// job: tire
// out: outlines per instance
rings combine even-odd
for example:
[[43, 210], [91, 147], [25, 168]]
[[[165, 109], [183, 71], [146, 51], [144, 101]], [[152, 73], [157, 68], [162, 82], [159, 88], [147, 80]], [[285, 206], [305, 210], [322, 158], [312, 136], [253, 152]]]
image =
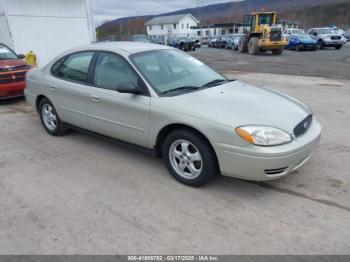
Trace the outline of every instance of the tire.
[[44, 98], [40, 101], [39, 108], [39, 112], [41, 121], [44, 128], [47, 132], [49, 134], [53, 136], [60, 136], [64, 135], [67, 131], [68, 129], [60, 119], [55, 108], [48, 98]]
[[255, 37], [251, 37], [250, 41], [249, 39], [248, 48], [248, 53], [251, 55], [258, 55], [260, 52], [260, 48], [258, 44], [259, 40], [259, 38]]
[[240, 53], [244, 53], [247, 52], [248, 46], [248, 40], [246, 36], [242, 36], [239, 41], [238, 50]]
[[335, 46], [335, 48], [336, 50], [340, 50], [342, 47], [342, 45], [339, 45]]
[[[204, 185], [212, 178], [217, 175], [219, 170], [216, 157], [211, 147], [206, 140], [196, 133], [186, 129], [178, 129], [171, 133], [166, 137], [162, 146], [162, 153], [163, 159], [167, 168], [173, 177], [180, 182], [186, 185], [194, 187], [199, 187]], [[200, 159], [198, 160], [191, 160], [191, 155], [193, 159]]]
[[299, 44], [297, 46], [296, 44], [295, 51], [299, 51], [297, 52], [301, 51], [301, 47]]
[[317, 49], [322, 50], [324, 48], [324, 44], [323, 44], [322, 40], [319, 40], [317, 43]]
[[284, 50], [284, 48], [282, 48], [278, 49], [272, 50], [272, 54], [275, 55], [282, 55], [282, 54]]

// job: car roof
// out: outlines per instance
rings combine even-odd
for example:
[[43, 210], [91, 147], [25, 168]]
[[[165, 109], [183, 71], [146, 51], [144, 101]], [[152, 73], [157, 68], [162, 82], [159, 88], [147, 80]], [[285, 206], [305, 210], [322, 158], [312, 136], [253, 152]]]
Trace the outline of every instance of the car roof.
[[92, 50], [113, 51], [120, 53], [134, 54], [147, 51], [165, 50], [174, 49], [174, 48], [168, 46], [156, 44], [139, 42], [125, 41], [120, 41], [116, 42], [100, 42], [88, 45], [81, 46], [70, 50], [65, 53], [77, 52], [87, 50]]

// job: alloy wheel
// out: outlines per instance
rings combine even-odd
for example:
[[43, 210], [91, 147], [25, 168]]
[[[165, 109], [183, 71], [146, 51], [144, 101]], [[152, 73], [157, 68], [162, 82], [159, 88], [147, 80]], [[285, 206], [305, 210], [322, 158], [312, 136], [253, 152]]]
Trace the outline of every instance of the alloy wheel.
[[57, 117], [53, 108], [50, 104], [44, 104], [44, 106], [42, 108], [42, 118], [45, 125], [50, 131], [54, 131], [57, 127]]
[[175, 172], [180, 176], [186, 179], [194, 179], [198, 177], [202, 172], [203, 162], [202, 157], [198, 149], [190, 142], [186, 140], [182, 139], [183, 140], [177, 140], [172, 143], [169, 149], [169, 157], [171, 165]]

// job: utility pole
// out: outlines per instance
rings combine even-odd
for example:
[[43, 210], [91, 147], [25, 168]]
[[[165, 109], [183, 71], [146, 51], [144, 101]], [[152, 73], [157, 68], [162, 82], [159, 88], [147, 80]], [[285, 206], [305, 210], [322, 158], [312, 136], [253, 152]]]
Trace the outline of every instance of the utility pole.
[[203, 32], [201, 24], [202, 24], [202, 21], [201, 21], [203, 17], [202, 17], [201, 13], [201, 9], [203, 5], [203, 1], [201, 0], [196, 0], [196, 6], [198, 11], [198, 15], [197, 19], [201, 22], [200, 23], [198, 26], [200, 27], [201, 37], [203, 37]]

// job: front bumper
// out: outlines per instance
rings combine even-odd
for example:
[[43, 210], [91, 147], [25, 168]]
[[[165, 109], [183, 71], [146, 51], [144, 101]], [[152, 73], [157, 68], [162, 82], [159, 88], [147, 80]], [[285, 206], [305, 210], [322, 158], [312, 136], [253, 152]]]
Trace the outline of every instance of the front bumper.
[[1, 100], [18, 97], [22, 97], [23, 95], [23, 91], [25, 87], [25, 82], [16, 82], [18, 83], [0, 84], [0, 100]]
[[291, 142], [284, 145], [269, 147], [259, 147], [254, 145], [250, 145], [246, 147], [241, 147], [218, 143], [214, 143], [214, 148], [217, 154], [221, 172], [223, 175], [247, 180], [260, 181], [265, 181], [277, 179], [287, 175], [299, 168], [309, 160], [314, 149], [319, 143], [321, 135], [321, 126], [315, 119], [312, 125], [308, 131], [301, 136], [296, 138]]
[[326, 40], [325, 40], [323, 45], [326, 47], [333, 47], [338, 46], [343, 44], [341, 40], [334, 41]]
[[301, 49], [308, 50], [312, 50], [317, 48], [317, 44], [315, 43], [300, 43]]

